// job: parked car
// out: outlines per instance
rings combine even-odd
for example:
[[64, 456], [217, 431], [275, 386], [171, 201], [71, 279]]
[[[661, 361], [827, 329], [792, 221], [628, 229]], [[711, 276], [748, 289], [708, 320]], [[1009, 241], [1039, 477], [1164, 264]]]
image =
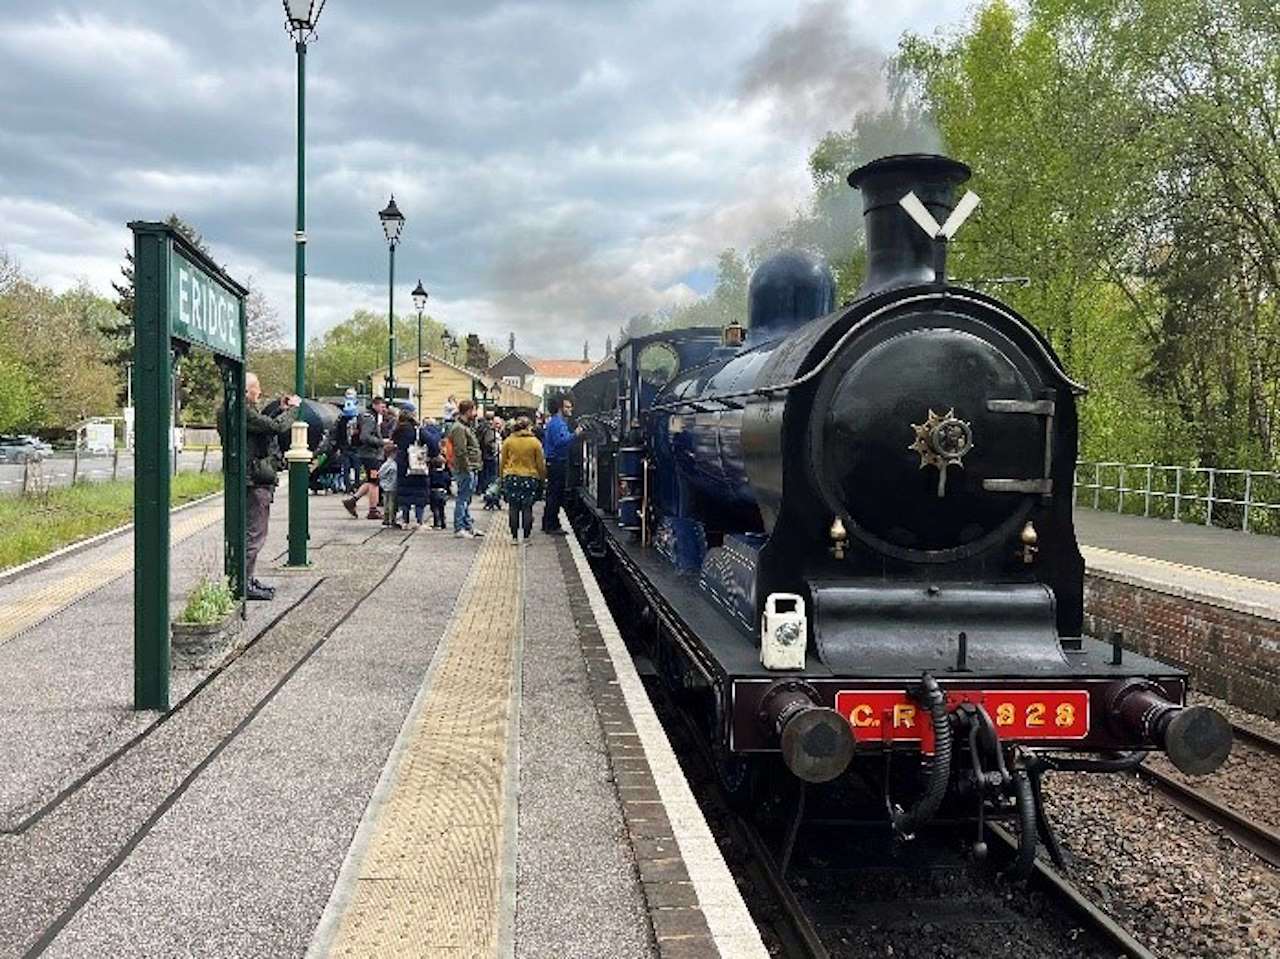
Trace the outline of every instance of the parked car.
[[52, 454], [52, 447], [39, 439], [28, 435], [0, 435], [0, 463], [14, 462], [13, 463], [37, 462]]

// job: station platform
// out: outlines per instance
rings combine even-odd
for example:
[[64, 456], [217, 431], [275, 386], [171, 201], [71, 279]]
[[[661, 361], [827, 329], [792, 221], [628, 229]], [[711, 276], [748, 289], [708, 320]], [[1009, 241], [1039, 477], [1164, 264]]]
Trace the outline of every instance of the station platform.
[[1089, 572], [1163, 589], [1178, 595], [1213, 602], [1247, 615], [1280, 621], [1280, 537], [1077, 508], [1074, 513], [1075, 529]]
[[1269, 718], [1280, 718], [1280, 537], [1240, 532], [1077, 508], [1073, 517], [1086, 567], [1084, 587], [1084, 630], [1102, 639], [1120, 633], [1125, 647], [1184, 668], [1191, 676], [1192, 688]]
[[[287, 505], [279, 495], [258, 576], [278, 586], [274, 602], [249, 604], [242, 652], [216, 670], [173, 672], [173, 708], [166, 714], [132, 712], [132, 541], [122, 533], [0, 584], [0, 956], [474, 956], [766, 956], [757, 931], [685, 781], [576, 542], [538, 535], [518, 546], [506, 535], [505, 514], [473, 512], [494, 534], [474, 541], [427, 529], [397, 530], [347, 516], [337, 497], [312, 497], [311, 561], [306, 571], [283, 571]], [[171, 600], [176, 608], [200, 575], [217, 576], [221, 566], [221, 505], [216, 499], [174, 513]]]

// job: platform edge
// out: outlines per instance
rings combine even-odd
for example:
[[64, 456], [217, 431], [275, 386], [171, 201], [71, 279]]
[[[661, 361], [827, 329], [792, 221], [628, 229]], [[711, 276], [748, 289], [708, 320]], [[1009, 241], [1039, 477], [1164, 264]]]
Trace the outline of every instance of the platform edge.
[[614, 671], [643, 750], [712, 938], [721, 956], [742, 959], [767, 959], [768, 955], [756, 927], [680, 768], [590, 567], [575, 536], [565, 538], [601, 636], [613, 663]]

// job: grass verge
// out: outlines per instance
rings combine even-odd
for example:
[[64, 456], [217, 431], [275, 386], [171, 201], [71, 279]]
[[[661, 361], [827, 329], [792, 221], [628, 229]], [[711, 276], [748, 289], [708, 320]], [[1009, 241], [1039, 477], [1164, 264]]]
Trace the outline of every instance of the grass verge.
[[[28, 562], [55, 550], [131, 522], [133, 518], [133, 481], [116, 481], [54, 489], [42, 494], [30, 496], [0, 495], [0, 570]], [[221, 473], [180, 473], [172, 478], [171, 504], [177, 506], [222, 489]]]

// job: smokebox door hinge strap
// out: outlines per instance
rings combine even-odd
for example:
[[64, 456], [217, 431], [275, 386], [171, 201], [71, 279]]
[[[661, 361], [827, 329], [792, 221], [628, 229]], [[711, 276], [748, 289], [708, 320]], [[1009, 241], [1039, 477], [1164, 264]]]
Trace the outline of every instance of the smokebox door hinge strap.
[[993, 492], [1009, 492], [1050, 496], [1053, 492], [1052, 467], [1053, 463], [1053, 430], [1056, 406], [1053, 400], [990, 399], [987, 403], [988, 411], [994, 413], [1034, 415], [1045, 417], [1045, 434], [1043, 464], [1043, 478], [1038, 480], [998, 479], [983, 480], [983, 489]]

